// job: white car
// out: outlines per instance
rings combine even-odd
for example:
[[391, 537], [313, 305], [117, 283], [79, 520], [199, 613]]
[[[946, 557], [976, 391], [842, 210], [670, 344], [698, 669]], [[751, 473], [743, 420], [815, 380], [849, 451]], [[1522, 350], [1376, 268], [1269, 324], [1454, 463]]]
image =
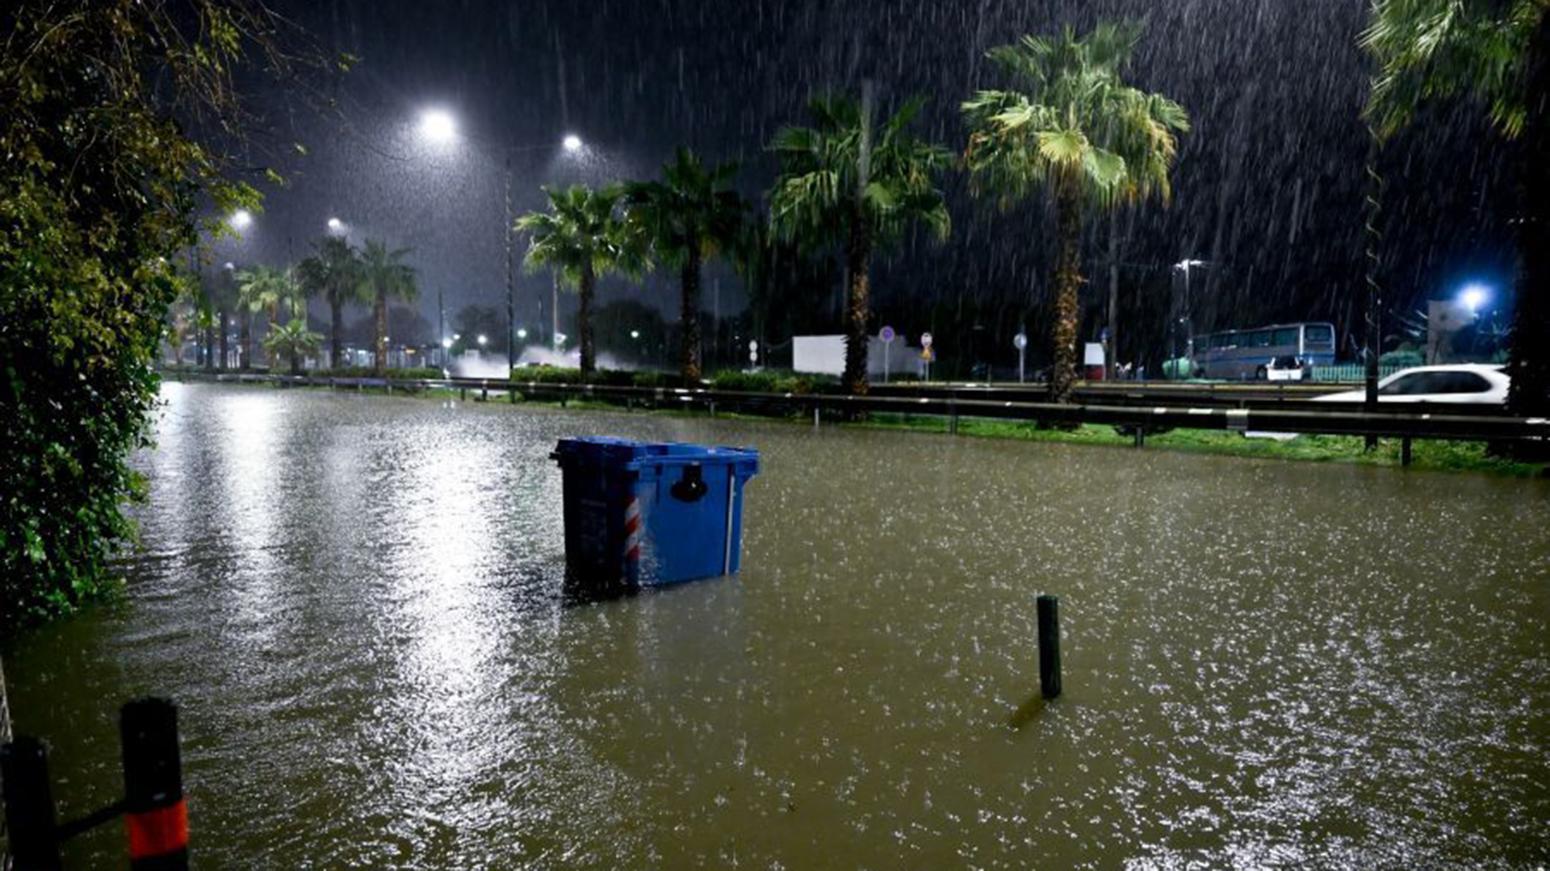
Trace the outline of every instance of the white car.
[[1302, 381], [1306, 379], [1308, 370], [1300, 359], [1290, 355], [1275, 357], [1268, 366], [1263, 367], [1264, 379], [1268, 381]]
[[[1455, 364], [1408, 368], [1395, 373], [1381, 380], [1378, 385], [1379, 403], [1419, 403], [1505, 405], [1510, 379], [1500, 365], [1470, 364]], [[1358, 403], [1365, 401], [1365, 390], [1358, 389], [1316, 397], [1312, 401]]]

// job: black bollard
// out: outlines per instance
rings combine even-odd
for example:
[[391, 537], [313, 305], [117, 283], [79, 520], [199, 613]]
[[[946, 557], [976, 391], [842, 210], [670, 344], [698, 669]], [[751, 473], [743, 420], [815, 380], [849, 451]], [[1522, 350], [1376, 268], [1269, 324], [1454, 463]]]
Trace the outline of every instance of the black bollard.
[[146, 698], [128, 702], [121, 710], [121, 736], [125, 785], [124, 809], [131, 871], [185, 871], [188, 867], [188, 827], [186, 801], [183, 797], [176, 706], [164, 699]]
[[14, 871], [57, 871], [61, 868], [52, 796], [48, 777], [46, 750], [36, 738], [18, 736], [15, 741], [0, 747], [0, 783], [3, 787], [4, 813]]
[[1051, 595], [1040, 595], [1037, 599], [1038, 640], [1041, 695], [1046, 699], [1054, 699], [1062, 693], [1058, 607], [1058, 597]]

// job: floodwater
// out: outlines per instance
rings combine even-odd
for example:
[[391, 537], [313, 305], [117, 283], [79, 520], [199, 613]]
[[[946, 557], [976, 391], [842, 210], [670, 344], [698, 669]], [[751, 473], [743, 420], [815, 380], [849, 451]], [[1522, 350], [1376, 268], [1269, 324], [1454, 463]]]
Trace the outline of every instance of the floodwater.
[[[13, 644], [5, 661], [17, 729], [49, 738], [61, 816], [74, 817], [116, 798], [116, 705], [138, 693], [168, 694], [180, 703], [194, 858], [202, 868], [698, 868], [824, 869], [1319, 867], [1534, 868], [1550, 858], [1550, 486], [1544, 482], [895, 433], [169, 383], [158, 448], [140, 459], [154, 484], [124, 603], [39, 630]], [[758, 446], [765, 469], [749, 486], [742, 576], [581, 606], [564, 601], [559, 472], [547, 455], [558, 437], [593, 433]], [[1062, 596], [1066, 696], [1038, 703], [1034, 596]], [[85, 868], [120, 864], [121, 829], [112, 825], [71, 844], [66, 863]]]

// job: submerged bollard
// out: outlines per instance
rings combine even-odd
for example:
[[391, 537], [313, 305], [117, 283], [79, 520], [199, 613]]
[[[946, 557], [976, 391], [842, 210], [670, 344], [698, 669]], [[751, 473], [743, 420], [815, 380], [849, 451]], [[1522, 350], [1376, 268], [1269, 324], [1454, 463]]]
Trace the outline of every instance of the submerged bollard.
[[1058, 606], [1058, 597], [1046, 594], [1037, 597], [1038, 645], [1041, 694], [1045, 699], [1052, 699], [1061, 695], [1061, 675]]
[[0, 784], [3, 788], [4, 812], [10, 852], [14, 862], [14, 871], [58, 871], [61, 867], [53, 803], [47, 770], [47, 753], [41, 742], [32, 737], [18, 736], [15, 741], [0, 747]]
[[169, 700], [146, 698], [133, 701], [123, 706], [120, 720], [125, 788], [124, 810], [131, 871], [185, 871], [188, 867], [188, 846], [189, 834], [186, 801], [183, 794], [177, 727], [177, 709]]

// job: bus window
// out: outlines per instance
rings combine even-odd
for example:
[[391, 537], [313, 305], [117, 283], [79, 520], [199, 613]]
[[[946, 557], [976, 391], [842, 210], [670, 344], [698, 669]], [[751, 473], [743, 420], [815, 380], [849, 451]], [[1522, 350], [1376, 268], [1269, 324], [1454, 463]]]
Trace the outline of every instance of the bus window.
[[1329, 325], [1311, 324], [1304, 327], [1304, 338], [1307, 346], [1326, 347], [1333, 347], [1333, 330]]
[[1281, 328], [1274, 330], [1272, 335], [1271, 344], [1277, 346], [1293, 346], [1297, 344], [1297, 330], [1294, 326], [1290, 328]]

